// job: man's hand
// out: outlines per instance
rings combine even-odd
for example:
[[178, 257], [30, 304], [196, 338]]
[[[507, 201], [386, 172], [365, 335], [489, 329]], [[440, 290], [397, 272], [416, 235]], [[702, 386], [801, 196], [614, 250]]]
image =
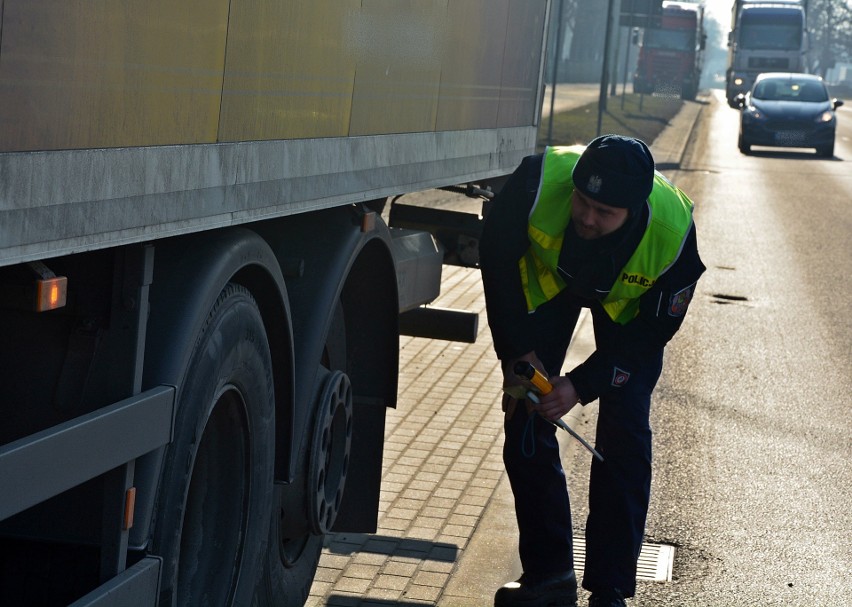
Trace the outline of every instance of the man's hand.
[[526, 383], [514, 373], [514, 368], [517, 362], [524, 361], [531, 363], [537, 369], [547, 376], [543, 365], [536, 355], [534, 351], [526, 354], [518, 358], [502, 361], [503, 382], [503, 391], [518, 399], [523, 399], [529, 387], [528, 383]]
[[528, 384], [526, 383], [514, 373], [514, 366], [519, 361], [527, 361], [544, 373], [544, 366], [538, 358], [534, 351], [532, 351], [518, 358], [502, 361], [503, 383], [503, 391], [502, 408], [504, 412], [509, 412], [514, 410], [518, 400], [524, 399], [529, 388]]
[[535, 406], [536, 411], [544, 418], [549, 421], [555, 421], [569, 412], [579, 401], [579, 397], [570, 379], [567, 376], [551, 377], [549, 380], [554, 389], [549, 394], [539, 396], [540, 403]]

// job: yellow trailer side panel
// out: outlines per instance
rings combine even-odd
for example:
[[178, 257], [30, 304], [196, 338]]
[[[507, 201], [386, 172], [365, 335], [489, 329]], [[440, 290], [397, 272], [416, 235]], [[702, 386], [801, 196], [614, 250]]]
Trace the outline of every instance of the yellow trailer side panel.
[[220, 136], [220, 141], [229, 141], [344, 136], [348, 134], [352, 93], [355, 76], [355, 57], [347, 50], [349, 25], [360, 6], [360, 0], [336, 0], [332, 2], [311, 0], [232, 0]]
[[507, 34], [502, 59], [501, 97], [497, 121], [498, 126], [514, 126], [532, 123], [537, 111], [537, 93], [543, 94], [543, 90], [537, 91], [541, 66], [541, 50], [530, 44], [531, 39], [541, 39], [546, 17], [546, 8], [543, 4], [533, 7], [528, 0], [510, 0], [509, 6]]
[[124, 2], [108, 0], [3, 0], [0, 71], [0, 151], [153, 145], [173, 143], [194, 143], [215, 140], [221, 94], [228, 9], [228, 0], [151, 0]]
[[525, 0], [145, 0], [3, 0], [0, 46], [0, 152], [100, 148], [357, 136], [528, 126], [535, 124], [538, 79], [547, 1]]
[[435, 130], [440, 80], [443, 67], [446, 63], [446, 30], [453, 25], [447, 19], [447, 0], [364, 0], [361, 12], [352, 22], [349, 32], [350, 50], [357, 59], [357, 71], [353, 101], [353, 111], [350, 135], [356, 135], [419, 132]]
[[496, 128], [500, 94], [501, 69], [506, 37], [508, 0], [487, 0], [487, 7], [485, 2], [451, 2], [449, 9], [450, 37], [448, 45], [448, 55], [455, 60], [447, 62], [442, 76], [438, 123], [438, 130], [454, 130], [468, 128]]

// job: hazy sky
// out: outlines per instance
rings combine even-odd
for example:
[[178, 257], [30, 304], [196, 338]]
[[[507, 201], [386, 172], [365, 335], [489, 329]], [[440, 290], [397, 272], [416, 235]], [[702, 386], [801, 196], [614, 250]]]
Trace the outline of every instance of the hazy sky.
[[730, 28], [730, 16], [734, 0], [704, 0], [705, 10], [707, 16], [720, 23], [722, 36], [721, 45], [726, 49], [727, 34]]
[[727, 24], [730, 17], [731, 10], [733, 5], [733, 0], [705, 0], [706, 11], [714, 16], [717, 20], [724, 24]]

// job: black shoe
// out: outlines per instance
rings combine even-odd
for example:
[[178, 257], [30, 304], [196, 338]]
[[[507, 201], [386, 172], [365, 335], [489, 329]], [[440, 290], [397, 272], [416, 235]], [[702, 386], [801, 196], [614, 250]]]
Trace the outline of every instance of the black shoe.
[[574, 571], [565, 573], [551, 576], [537, 580], [525, 574], [517, 581], [507, 583], [496, 592], [494, 603], [494, 607], [577, 607], [577, 585]]
[[589, 600], [589, 607], [627, 607], [626, 601], [621, 593], [618, 589], [612, 589], [605, 592], [593, 592]]

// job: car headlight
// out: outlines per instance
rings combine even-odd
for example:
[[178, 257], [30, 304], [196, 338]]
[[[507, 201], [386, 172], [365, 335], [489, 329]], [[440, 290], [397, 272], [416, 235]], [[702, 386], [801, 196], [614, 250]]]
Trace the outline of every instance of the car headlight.
[[756, 106], [750, 105], [744, 108], [743, 115], [743, 120], [748, 121], [756, 121], [756, 122], [765, 120], [765, 116]]
[[818, 123], [826, 123], [831, 122], [834, 118], [834, 113], [830, 110], [826, 110], [817, 116], [816, 121]]

